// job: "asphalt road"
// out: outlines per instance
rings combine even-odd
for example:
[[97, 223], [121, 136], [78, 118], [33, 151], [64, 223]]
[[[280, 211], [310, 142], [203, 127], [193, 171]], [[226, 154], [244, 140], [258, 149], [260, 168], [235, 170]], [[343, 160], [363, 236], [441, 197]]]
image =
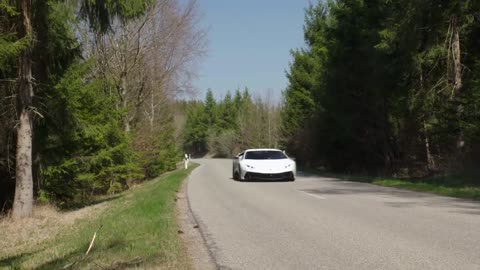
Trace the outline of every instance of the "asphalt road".
[[449, 269], [480, 269], [480, 204], [475, 202], [350, 182], [311, 176], [298, 176], [296, 182], [237, 182], [231, 179], [231, 160], [207, 159], [194, 161], [202, 165], [191, 174], [188, 185], [188, 196], [191, 208], [219, 269], [369, 269]]

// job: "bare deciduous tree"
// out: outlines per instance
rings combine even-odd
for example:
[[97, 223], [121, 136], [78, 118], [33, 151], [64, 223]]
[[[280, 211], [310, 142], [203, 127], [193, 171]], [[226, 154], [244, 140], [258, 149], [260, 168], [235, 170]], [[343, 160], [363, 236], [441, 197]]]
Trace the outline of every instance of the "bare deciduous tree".
[[144, 120], [148, 122], [152, 130], [157, 116], [157, 111], [168, 102], [174, 98], [179, 91], [189, 91], [194, 73], [195, 61], [204, 53], [205, 45], [205, 32], [195, 27], [198, 20], [196, 0], [189, 1], [182, 7], [177, 0], [157, 0], [143, 17], [126, 25], [118, 23], [113, 26], [113, 31], [96, 39], [97, 46], [97, 56], [99, 60], [99, 68], [104, 76], [115, 84], [120, 102], [119, 107], [125, 111], [124, 130], [128, 132], [132, 127]]

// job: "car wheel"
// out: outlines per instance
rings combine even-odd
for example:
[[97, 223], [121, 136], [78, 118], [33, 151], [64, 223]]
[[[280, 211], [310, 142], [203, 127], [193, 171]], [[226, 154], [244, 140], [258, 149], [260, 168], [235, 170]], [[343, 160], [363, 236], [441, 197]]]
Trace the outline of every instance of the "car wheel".
[[233, 179], [237, 181], [241, 181], [240, 177], [241, 175], [240, 169], [236, 171], [235, 170], [234, 168], [232, 173], [233, 175]]
[[241, 178], [242, 172], [241, 174], [241, 170], [240, 168], [237, 172], [237, 181], [244, 181], [246, 180]]

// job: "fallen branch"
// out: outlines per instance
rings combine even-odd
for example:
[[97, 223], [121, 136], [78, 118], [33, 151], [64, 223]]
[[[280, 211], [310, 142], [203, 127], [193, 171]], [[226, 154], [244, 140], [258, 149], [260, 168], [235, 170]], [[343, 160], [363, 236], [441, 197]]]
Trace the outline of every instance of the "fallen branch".
[[74, 261], [75, 262], [66, 265], [62, 268], [61, 268], [62, 270], [69, 269], [70, 269], [79, 262], [84, 261], [88, 255], [91, 250], [93, 246], [98, 232], [103, 226], [102, 224], [95, 232], [93, 236], [91, 241], [90, 242], [89, 246], [84, 256], [79, 260], [78, 259]]
[[89, 247], [86, 252], [83, 258], [81, 259], [84, 260], [86, 258], [93, 246], [94, 242], [96, 238], [97, 233], [103, 226], [102, 224], [95, 232], [90, 243]]

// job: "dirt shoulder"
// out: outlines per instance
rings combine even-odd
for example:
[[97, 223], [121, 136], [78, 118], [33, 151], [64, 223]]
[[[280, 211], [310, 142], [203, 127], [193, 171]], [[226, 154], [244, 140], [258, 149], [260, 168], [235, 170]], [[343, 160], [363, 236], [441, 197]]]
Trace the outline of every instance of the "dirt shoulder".
[[196, 221], [190, 208], [187, 193], [189, 176], [184, 182], [177, 196], [177, 216], [180, 229], [179, 233], [185, 245], [191, 261], [191, 268], [195, 270], [210, 270], [217, 269], [217, 266], [205, 242], [198, 224]]

